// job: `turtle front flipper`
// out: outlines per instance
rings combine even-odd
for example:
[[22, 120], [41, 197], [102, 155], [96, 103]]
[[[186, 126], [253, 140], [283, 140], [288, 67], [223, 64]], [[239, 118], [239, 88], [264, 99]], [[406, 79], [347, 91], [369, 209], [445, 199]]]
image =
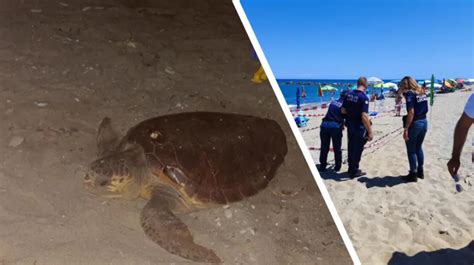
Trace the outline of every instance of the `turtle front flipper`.
[[172, 212], [166, 199], [156, 196], [154, 196], [145, 206], [141, 214], [141, 225], [146, 235], [153, 241], [172, 254], [178, 255], [184, 258], [199, 262], [218, 263], [222, 262], [218, 256], [211, 250], [195, 243], [192, 235], [187, 226], [176, 216]]

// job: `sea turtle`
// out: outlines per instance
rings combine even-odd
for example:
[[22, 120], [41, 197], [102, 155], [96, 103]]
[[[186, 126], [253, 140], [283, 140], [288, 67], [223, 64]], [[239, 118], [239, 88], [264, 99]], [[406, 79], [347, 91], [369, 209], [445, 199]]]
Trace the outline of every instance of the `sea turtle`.
[[194, 243], [192, 234], [178, 216], [192, 211], [237, 201], [254, 194], [266, 187], [283, 161], [287, 151], [286, 138], [280, 126], [273, 120], [238, 114], [205, 112], [187, 112], [156, 117], [144, 121], [129, 130], [121, 140], [112, 126], [110, 118], [104, 118], [99, 127], [97, 141], [99, 158], [91, 163], [84, 180], [84, 185], [89, 191], [105, 197], [134, 199], [141, 198], [148, 200], [141, 213], [141, 225], [146, 235], [153, 241], [169, 252], [194, 261], [205, 262], [221, 262], [220, 258], [212, 250]]

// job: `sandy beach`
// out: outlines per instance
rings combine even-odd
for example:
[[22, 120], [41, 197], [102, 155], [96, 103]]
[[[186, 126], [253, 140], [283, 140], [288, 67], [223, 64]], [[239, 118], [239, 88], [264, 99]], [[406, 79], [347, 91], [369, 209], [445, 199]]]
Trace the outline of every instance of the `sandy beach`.
[[[456, 194], [454, 183], [446, 169], [446, 164], [451, 154], [453, 131], [456, 123], [471, 92], [457, 92], [452, 94], [436, 95], [434, 107], [430, 109], [428, 133], [424, 144], [425, 160], [425, 179], [414, 183], [404, 183], [398, 176], [408, 174], [408, 165], [405, 146], [401, 133], [402, 122], [400, 117], [394, 117], [394, 112], [380, 113], [373, 119], [374, 140], [368, 143], [361, 162], [361, 169], [367, 172], [367, 176], [352, 180], [346, 177], [347, 165], [346, 163], [339, 174], [330, 171], [324, 172], [322, 176], [358, 254], [363, 264], [408, 264], [471, 264], [474, 259], [474, 244], [468, 245], [474, 238], [474, 181], [472, 177], [471, 144], [474, 134], [472, 128], [462, 155], [462, 166], [460, 174], [464, 191]], [[319, 164], [319, 127], [322, 118], [317, 116], [326, 112], [320, 109], [303, 112], [312, 115], [308, 127], [299, 129], [311, 150], [315, 163]], [[387, 99], [384, 104], [387, 110], [394, 107], [394, 99]], [[347, 135], [345, 131], [343, 142], [343, 158], [347, 153]], [[426, 252], [414, 257], [410, 257], [422, 251]], [[333, 160], [333, 155], [330, 151], [329, 160]], [[371, 111], [375, 105], [371, 102]], [[457, 261], [461, 263], [446, 263]]]
[[258, 194], [244, 201], [183, 216], [182, 220], [190, 227], [197, 242], [211, 248], [228, 264], [352, 264], [350, 258], [271, 89], [268, 84], [257, 85], [249, 82], [259, 63], [250, 59], [251, 45], [231, 1], [199, 1], [199, 6], [192, 1], [10, 1], [0, 0], [0, 247], [0, 264], [58, 265], [67, 264], [133, 264], [188, 263], [188, 261], [167, 252], [146, 238], [139, 223], [139, 214], [145, 201], [109, 200], [92, 195], [83, 188], [82, 183], [87, 165], [95, 159], [96, 150], [95, 141], [98, 124], [103, 117], [109, 116], [122, 133], [144, 119], [160, 115], [189, 111], [214, 111], [239, 113], [272, 118], [279, 122], [287, 135], [289, 153], [269, 186]]

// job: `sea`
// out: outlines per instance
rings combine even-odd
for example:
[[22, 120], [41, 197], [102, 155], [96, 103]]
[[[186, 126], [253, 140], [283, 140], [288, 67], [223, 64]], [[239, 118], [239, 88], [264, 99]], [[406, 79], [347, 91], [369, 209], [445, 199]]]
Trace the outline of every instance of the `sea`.
[[[337, 79], [277, 79], [278, 83], [286, 101], [289, 106], [296, 106], [297, 102], [297, 91], [298, 89], [301, 96], [302, 88], [304, 87], [306, 94], [306, 98], [300, 98], [300, 104], [302, 105], [312, 103], [330, 102], [332, 100], [338, 99], [341, 91], [348, 90], [357, 83], [357, 80]], [[318, 92], [320, 83], [321, 86], [328, 85], [333, 86], [339, 90], [334, 92], [324, 91], [323, 93], [323, 97], [318, 96]], [[382, 89], [369, 87], [367, 93], [369, 96], [373, 93], [380, 93]], [[384, 88], [384, 93], [388, 92], [388, 88]], [[382, 80], [385, 82], [389, 82], [392, 80]]]

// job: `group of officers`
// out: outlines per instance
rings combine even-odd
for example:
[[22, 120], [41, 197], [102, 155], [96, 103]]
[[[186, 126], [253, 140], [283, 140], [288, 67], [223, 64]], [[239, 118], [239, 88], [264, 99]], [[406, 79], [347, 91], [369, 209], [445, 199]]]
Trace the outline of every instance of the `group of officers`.
[[[330, 143], [332, 140], [335, 162], [334, 171], [340, 171], [342, 163], [342, 141], [343, 131], [345, 127], [347, 128], [348, 140], [348, 174], [351, 179], [365, 175], [365, 173], [359, 169], [359, 165], [365, 145], [368, 141], [372, 141], [373, 137], [372, 124], [369, 115], [369, 99], [366, 93], [368, 83], [366, 77], [360, 77], [357, 82], [357, 89], [348, 92], [346, 91], [342, 92], [338, 100], [331, 102], [321, 124], [320, 131], [321, 146], [319, 171], [324, 172], [328, 166], [327, 162], [327, 158], [330, 147]], [[408, 181], [417, 181], [418, 178], [423, 178], [423, 166], [424, 160], [422, 147], [421, 147], [427, 130], [426, 117], [428, 110], [428, 106], [426, 94], [421, 92], [415, 92], [419, 88], [411, 77], [405, 77], [401, 82], [400, 94], [403, 94], [407, 103], [407, 114], [404, 120], [404, 138], [406, 143], [410, 166], [410, 170], [408, 175], [403, 177]]]

